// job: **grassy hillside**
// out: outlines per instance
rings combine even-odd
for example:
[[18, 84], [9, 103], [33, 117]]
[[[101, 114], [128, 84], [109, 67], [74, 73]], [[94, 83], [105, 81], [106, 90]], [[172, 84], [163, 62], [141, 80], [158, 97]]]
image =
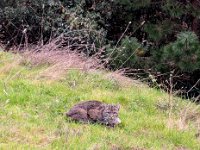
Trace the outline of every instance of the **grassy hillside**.
[[[126, 78], [120, 81], [116, 78], [107, 75], [108, 73], [97, 71], [85, 71], [70, 69], [64, 73], [62, 77], [55, 80], [49, 77], [46, 72], [51, 65], [43, 64], [35, 66], [20, 56], [7, 53], [0, 52], [0, 149], [46, 149], [95, 150], [109, 149], [116, 150], [144, 150], [148, 149], [157, 150], [157, 149], [176, 150], [187, 149], [196, 150], [200, 149], [200, 142], [198, 137], [199, 113], [199, 108], [195, 105], [177, 98], [172, 101], [177, 105], [173, 105], [172, 115], [170, 119], [168, 116], [168, 95], [160, 90], [152, 89], [142, 85], [132, 83], [128, 86], [123, 86], [122, 82], [126, 83]], [[108, 103], [121, 103], [120, 117], [122, 124], [115, 128], [109, 128], [102, 125], [94, 124], [82, 124], [71, 121], [63, 114], [67, 111], [75, 104], [80, 101], [93, 99], [98, 100]]]

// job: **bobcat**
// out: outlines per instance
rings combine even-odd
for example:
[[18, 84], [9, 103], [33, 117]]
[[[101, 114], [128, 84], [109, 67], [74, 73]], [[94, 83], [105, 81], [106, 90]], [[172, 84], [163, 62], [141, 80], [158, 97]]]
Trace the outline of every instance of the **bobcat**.
[[72, 120], [83, 122], [85, 123], [90, 122], [96, 122], [109, 126], [113, 127], [118, 124], [122, 122], [121, 121], [118, 117], [118, 113], [120, 108], [120, 105], [105, 104], [105, 103], [98, 101], [93, 100], [89, 101], [85, 101], [78, 104], [71, 108], [66, 114], [68, 117], [72, 118]]

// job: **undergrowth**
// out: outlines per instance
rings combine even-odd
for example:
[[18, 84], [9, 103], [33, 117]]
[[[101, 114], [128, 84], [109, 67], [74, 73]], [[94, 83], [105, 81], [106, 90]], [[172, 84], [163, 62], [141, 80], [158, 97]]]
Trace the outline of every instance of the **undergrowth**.
[[[194, 150], [200, 149], [200, 143], [197, 136], [198, 130], [195, 120], [189, 118], [186, 128], [179, 128], [181, 111], [189, 105], [192, 108], [196, 108], [195, 104], [175, 98], [176, 104], [173, 108], [172, 113], [172, 126], [168, 127], [168, 114], [167, 99], [168, 95], [160, 90], [152, 89], [145, 86], [132, 85], [131, 87], [122, 87], [116, 79], [112, 79], [106, 78], [105, 73], [100, 71], [89, 72], [78, 70], [69, 69], [61, 79], [51, 81], [51, 79], [40, 75], [49, 66], [44, 64], [34, 67], [27, 63], [21, 63], [24, 59], [17, 55], [1, 52], [0, 55], [0, 149], [55, 149], [94, 150], [111, 149], [116, 150], [120, 149], [124, 150], [135, 149], [150, 149], [154, 150], [159, 149], [189, 149]], [[120, 125], [115, 128], [110, 128], [97, 124], [82, 124], [71, 121], [65, 116], [65, 112], [69, 110], [76, 103], [85, 100], [99, 100], [108, 103], [120, 103], [121, 107], [119, 116], [122, 121]], [[198, 114], [198, 109], [195, 114]]]

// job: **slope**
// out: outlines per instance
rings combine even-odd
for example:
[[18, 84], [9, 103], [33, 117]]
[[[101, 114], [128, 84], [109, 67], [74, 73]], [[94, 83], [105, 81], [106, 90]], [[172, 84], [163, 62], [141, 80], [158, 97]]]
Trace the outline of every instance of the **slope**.
[[[198, 106], [187, 101], [174, 97], [173, 102], [172, 114], [169, 119], [168, 95], [161, 90], [150, 88], [144, 85], [121, 76], [114, 73], [104, 71], [96, 70], [91, 67], [88, 69], [76, 69], [73, 65], [69, 66], [60, 74], [56, 74], [56, 78], [52, 74], [58, 72], [58, 70], [51, 70], [59, 67], [48, 62], [35, 64], [31, 60], [21, 56], [3, 52], [0, 52], [0, 145], [0, 149], [70, 149], [83, 150], [88, 149], [92, 150], [109, 149], [115, 150], [124, 149], [132, 149], [143, 150], [150, 149], [154, 150], [159, 149], [175, 149], [179, 150], [184, 149], [200, 149], [199, 132], [198, 128], [200, 115]], [[82, 124], [71, 121], [63, 114], [73, 106], [77, 102], [91, 99], [99, 100], [108, 103], [119, 103], [122, 105], [119, 116], [123, 122], [116, 128], [110, 128], [97, 124]], [[129, 86], [124, 86], [122, 83], [129, 83]]]

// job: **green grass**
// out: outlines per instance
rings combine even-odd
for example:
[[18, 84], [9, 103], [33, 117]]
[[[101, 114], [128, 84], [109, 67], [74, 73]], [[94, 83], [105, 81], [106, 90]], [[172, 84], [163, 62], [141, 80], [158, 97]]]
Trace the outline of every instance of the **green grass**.
[[[105, 78], [104, 73], [90, 73], [78, 71], [68, 71], [63, 79], [54, 81], [39, 76], [46, 66], [30, 67], [29, 65], [21, 63], [16, 63], [16, 57], [11, 54], [0, 52], [0, 63], [0, 149], [47, 149], [94, 150], [119, 149], [126, 150], [139, 148], [156, 150], [159, 149], [177, 149], [182, 148], [194, 150], [200, 149], [200, 143], [195, 136], [196, 132], [195, 126], [190, 122], [187, 129], [181, 130], [175, 125], [169, 128], [167, 124], [169, 122], [168, 111], [157, 108], [157, 103], [166, 103], [166, 99], [167, 95], [159, 90], [149, 88], [140, 86], [123, 87], [116, 81]], [[76, 103], [83, 100], [90, 100], [92, 99], [99, 100], [108, 103], [120, 103], [121, 107], [119, 116], [122, 121], [120, 125], [115, 128], [110, 128], [97, 124], [82, 124], [71, 121], [63, 114], [67, 111]], [[173, 123], [180, 117], [178, 112], [189, 104], [188, 102], [177, 100], [176, 103], [177, 104], [173, 111]]]

